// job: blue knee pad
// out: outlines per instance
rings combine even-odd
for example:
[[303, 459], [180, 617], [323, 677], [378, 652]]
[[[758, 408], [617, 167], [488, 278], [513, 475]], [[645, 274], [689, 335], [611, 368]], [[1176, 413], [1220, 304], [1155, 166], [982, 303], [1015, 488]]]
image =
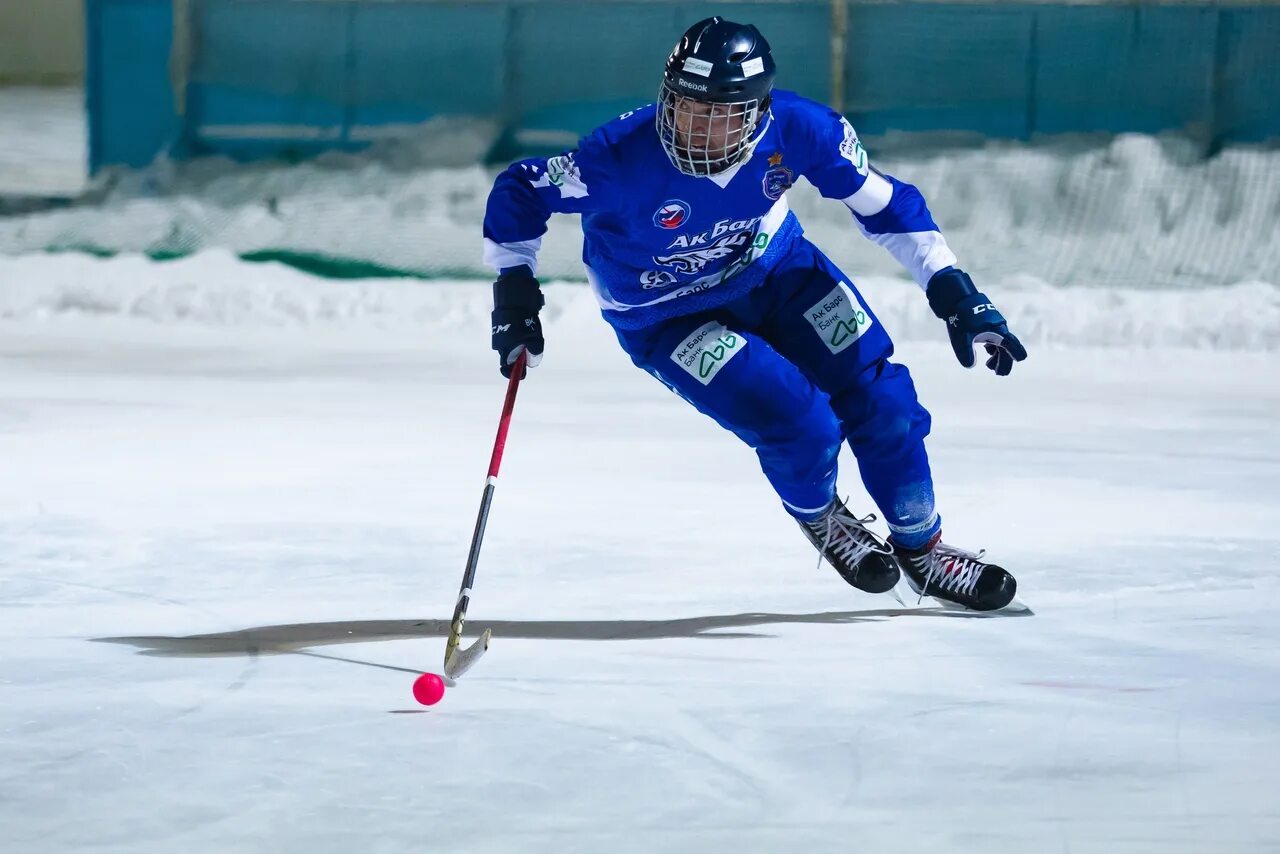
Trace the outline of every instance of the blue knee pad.
[[931, 427], [931, 416], [918, 401], [914, 384], [906, 367], [883, 359], [868, 367], [861, 382], [855, 388], [835, 393], [831, 406], [841, 420], [845, 433], [845, 437], [856, 456], [900, 461], [921, 446]]
[[744, 438], [757, 452], [763, 471], [789, 512], [801, 519], [813, 518], [834, 498], [841, 434], [840, 427], [823, 395], [815, 395], [815, 405], [806, 412], [798, 413], [791, 426], [784, 434], [756, 444]]

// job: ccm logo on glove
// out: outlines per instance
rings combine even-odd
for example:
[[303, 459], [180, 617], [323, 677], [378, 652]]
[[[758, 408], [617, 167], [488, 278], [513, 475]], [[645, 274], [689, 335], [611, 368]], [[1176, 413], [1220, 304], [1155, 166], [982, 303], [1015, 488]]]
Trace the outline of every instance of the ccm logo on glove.
[[989, 357], [984, 365], [1000, 376], [1009, 375], [1014, 363], [1026, 359], [1027, 352], [1019, 340], [1009, 329], [1005, 319], [985, 294], [978, 292], [969, 275], [956, 268], [947, 268], [938, 272], [930, 279], [925, 293], [936, 316], [945, 321], [954, 353], [963, 367], [970, 368], [975, 364], [974, 345], [982, 343]]
[[498, 352], [500, 370], [503, 376], [509, 378], [514, 364], [522, 352], [527, 353], [526, 370], [539, 364], [545, 344], [538, 315], [545, 301], [538, 282], [527, 265], [503, 269], [494, 284], [494, 307], [491, 317], [492, 348]]

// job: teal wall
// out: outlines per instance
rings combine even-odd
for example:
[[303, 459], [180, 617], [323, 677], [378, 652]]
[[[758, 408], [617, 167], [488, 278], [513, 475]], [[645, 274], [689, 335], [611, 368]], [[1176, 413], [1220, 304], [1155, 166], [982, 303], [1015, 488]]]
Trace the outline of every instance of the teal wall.
[[[832, 4], [826, 0], [724, 4], [571, 0], [324, 2], [255, 0], [88, 0], [88, 81], [92, 169], [111, 164], [143, 165], [165, 150], [179, 157], [219, 152], [239, 157], [302, 157], [331, 148], [354, 149], [401, 132], [396, 126], [446, 114], [497, 117], [506, 129], [495, 156], [562, 147], [598, 123], [653, 98], [665, 55], [688, 24], [710, 13], [757, 24], [773, 44], [780, 70], [778, 85], [830, 103], [843, 85], [843, 109], [864, 135], [894, 131], [971, 131], [1002, 139], [1068, 132], [1187, 131], [1213, 148], [1225, 142], [1280, 139], [1280, 6], [901, 3], [847, 3], [842, 68], [832, 68]], [[175, 22], [173, 9], [188, 9], [187, 19]]]
[[89, 0], [86, 12], [86, 64], [85, 83], [88, 126], [90, 171], [95, 171], [104, 164], [144, 165], [175, 142], [181, 132], [175, 109], [168, 64], [173, 25], [171, 0]]

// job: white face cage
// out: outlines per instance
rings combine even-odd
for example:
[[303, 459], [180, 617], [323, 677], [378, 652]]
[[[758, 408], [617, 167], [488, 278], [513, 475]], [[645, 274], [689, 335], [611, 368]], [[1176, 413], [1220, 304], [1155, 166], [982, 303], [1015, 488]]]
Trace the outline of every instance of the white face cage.
[[723, 172], [748, 158], [757, 140], [755, 132], [760, 119], [760, 100], [728, 103], [713, 103], [690, 98], [672, 89], [664, 80], [660, 90], [656, 115], [656, 127], [664, 148], [672, 164], [683, 173], [692, 176], [708, 176]]

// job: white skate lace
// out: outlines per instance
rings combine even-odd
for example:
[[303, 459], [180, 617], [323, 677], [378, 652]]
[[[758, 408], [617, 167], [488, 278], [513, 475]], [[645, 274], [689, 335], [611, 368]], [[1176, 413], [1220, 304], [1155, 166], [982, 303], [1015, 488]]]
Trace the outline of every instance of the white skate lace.
[[835, 556], [845, 561], [848, 567], [855, 568], [862, 559], [872, 553], [893, 554], [892, 547], [882, 542], [865, 526], [876, 521], [877, 517], [873, 513], [861, 519], [849, 513], [846, 509], [838, 506], [824, 517], [817, 520], [810, 525], [820, 525], [826, 521], [817, 566], [821, 567], [822, 560], [829, 550]]
[[919, 598], [927, 594], [930, 585], [936, 577], [940, 588], [970, 597], [985, 565], [981, 560], [985, 554], [985, 550], [973, 553], [940, 543], [927, 555], [922, 558], [928, 561], [928, 569], [925, 576], [925, 582]]

